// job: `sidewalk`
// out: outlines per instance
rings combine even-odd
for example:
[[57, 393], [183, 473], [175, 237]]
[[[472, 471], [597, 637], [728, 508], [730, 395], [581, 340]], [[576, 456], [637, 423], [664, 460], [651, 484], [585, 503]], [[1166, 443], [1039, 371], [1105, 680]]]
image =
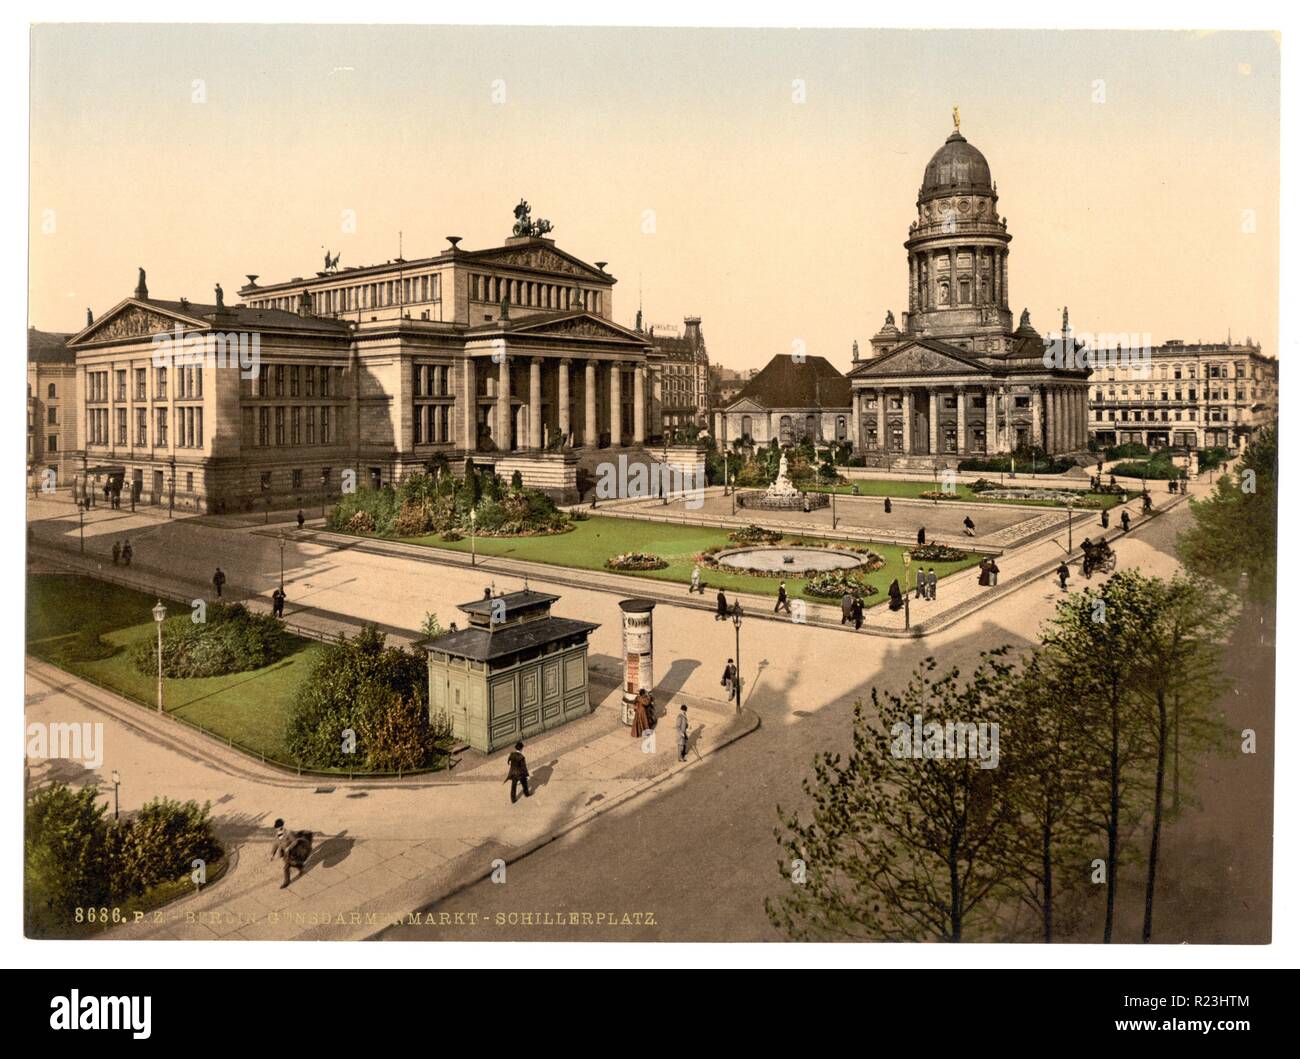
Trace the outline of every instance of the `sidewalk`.
[[[656, 737], [637, 741], [622, 723], [618, 690], [607, 685], [592, 688], [598, 703], [590, 716], [525, 741], [534, 795], [510, 804], [504, 756], [467, 752], [454, 770], [402, 781], [298, 779], [257, 763], [168, 719], [29, 657], [28, 722], [99, 720], [105, 724], [105, 759], [80, 779], [96, 785], [112, 803], [111, 772], [124, 776], [122, 810], [137, 809], [145, 794], [132, 797], [134, 777], [149, 776], [147, 795], [212, 801], [217, 833], [231, 855], [230, 868], [211, 887], [101, 936], [117, 939], [362, 939], [492, 872], [494, 861], [514, 862], [540, 846], [664, 782], [673, 782], [721, 748], [758, 728], [758, 716], [748, 709], [737, 715], [725, 702], [686, 698], [692, 731], [687, 763], [677, 762], [672, 724], [682, 696], [663, 697]], [[281, 890], [282, 865], [269, 862], [273, 820], [283, 816], [292, 828], [316, 832], [315, 849], [303, 875]], [[56, 760], [32, 765], [33, 783], [64, 773], [72, 763]]]

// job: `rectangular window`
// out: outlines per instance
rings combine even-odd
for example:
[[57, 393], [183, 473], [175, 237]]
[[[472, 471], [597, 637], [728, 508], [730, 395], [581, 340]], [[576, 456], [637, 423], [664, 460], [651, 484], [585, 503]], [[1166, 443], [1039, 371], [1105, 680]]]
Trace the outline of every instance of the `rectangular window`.
[[127, 412], [125, 408], [117, 409], [117, 444], [123, 446], [127, 444]]
[[167, 368], [159, 366], [156, 370], [156, 376], [157, 398], [164, 401], [167, 397]]
[[315, 440], [316, 409], [313, 405], [306, 408], [306, 437], [305, 439], [307, 444], [314, 444]]
[[258, 429], [258, 445], [265, 447], [270, 445], [270, 410], [266, 406], [258, 409], [259, 428]]
[[323, 366], [320, 371], [320, 396], [325, 397], [329, 397], [330, 375], [330, 370], [328, 366]]
[[302, 409], [295, 405], [291, 410], [291, 444], [296, 445], [301, 444], [301, 417]]
[[143, 447], [148, 447], [147, 409], [137, 408], [136, 425], [136, 445]]
[[187, 472], [186, 474], [185, 489], [188, 494], [193, 494], [194, 490], [194, 476], [193, 472]]
[[327, 406], [320, 409], [321, 415], [321, 444], [327, 445], [330, 444], [330, 410]]
[[316, 390], [316, 370], [315, 366], [308, 366], [305, 368], [306, 380], [306, 388], [305, 392], [307, 397], [314, 397]]
[[118, 402], [127, 400], [127, 389], [126, 370], [116, 370], [116, 389]]
[[292, 486], [293, 490], [298, 491], [302, 489], [302, 483], [303, 473], [301, 469], [293, 469], [291, 473]]
[[275, 444], [282, 447], [285, 443], [285, 408], [282, 406], [277, 406], [275, 410]]
[[300, 367], [296, 365], [290, 367], [290, 396], [295, 397], [299, 396], [300, 375]]
[[279, 397], [284, 396], [285, 374], [285, 369], [283, 365], [276, 365], [274, 371], [274, 396]]
[[147, 399], [147, 369], [138, 367], [135, 371], [135, 380], [136, 400], [143, 401]]
[[423, 434], [424, 412], [425, 406], [418, 404], [414, 405], [413, 424], [413, 443], [418, 445], [423, 443]]
[[257, 394], [260, 398], [269, 396], [270, 388], [270, 365], [261, 365], [259, 369]]
[[[157, 447], [166, 447], [168, 443], [168, 410], [164, 408], [157, 409], [156, 441]], [[165, 373], [165, 369], [158, 369], [160, 373]]]

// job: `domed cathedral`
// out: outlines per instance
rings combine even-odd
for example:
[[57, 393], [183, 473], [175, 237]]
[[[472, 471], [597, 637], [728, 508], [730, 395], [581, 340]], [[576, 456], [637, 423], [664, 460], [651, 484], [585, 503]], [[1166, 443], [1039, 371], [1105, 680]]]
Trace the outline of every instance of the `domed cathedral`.
[[908, 306], [899, 323], [890, 309], [881, 330], [871, 339], [869, 357], [857, 357], [851, 372], [855, 451], [864, 456], [868, 465], [917, 466], [953, 465], [967, 457], [1039, 450], [1058, 455], [1087, 452], [1087, 367], [1079, 365], [1065, 312], [1060, 335], [1047, 342], [1031, 325], [1027, 308], [1014, 327], [1009, 293], [1008, 264], [1011, 237], [987, 158], [960, 131], [960, 115], [954, 107], [954, 129], [925, 167], [907, 240]]

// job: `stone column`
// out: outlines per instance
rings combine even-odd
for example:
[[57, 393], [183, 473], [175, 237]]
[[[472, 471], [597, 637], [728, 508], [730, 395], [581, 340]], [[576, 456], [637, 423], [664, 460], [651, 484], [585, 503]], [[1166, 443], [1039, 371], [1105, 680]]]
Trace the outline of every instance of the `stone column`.
[[621, 363], [613, 360], [610, 364], [609, 376], [610, 380], [610, 443], [613, 448], [622, 446], [621, 425]]
[[464, 418], [462, 438], [463, 447], [468, 454], [477, 450], [477, 394], [476, 365], [474, 359], [467, 356], [464, 365], [463, 399], [462, 406]]
[[528, 423], [529, 449], [540, 450], [543, 446], [541, 358], [533, 357], [530, 361]]
[[959, 456], [966, 454], [966, 396], [964, 387], [958, 386], [956, 390], [957, 413], [956, 424], [956, 451]]
[[571, 430], [570, 413], [570, 361], [566, 359], [561, 359], [558, 366], [558, 428], [564, 443], [568, 444], [568, 436]]
[[909, 456], [912, 452], [912, 408], [913, 396], [910, 388], [903, 388], [902, 393], [903, 437], [903, 453]]
[[638, 363], [634, 369], [634, 411], [633, 440], [636, 445], [644, 444], [645, 440], [645, 365]]
[[955, 246], [949, 246], [948, 250], [949, 266], [948, 279], [949, 277], [949, 292], [948, 305], [955, 308], [957, 304], [957, 251]]
[[1034, 387], [1031, 393], [1031, 433], [1033, 447], [1042, 447], [1044, 443], [1043, 438], [1043, 422], [1042, 393], [1040, 387]]
[[1055, 454], [1058, 450], [1058, 420], [1059, 416], [1056, 398], [1056, 387], [1049, 385], [1046, 389], [1046, 447], [1049, 454]]
[[994, 454], [998, 451], [997, 394], [996, 387], [990, 386], [985, 388], [986, 411], [986, 423], [985, 427], [986, 447], [986, 454]]
[[936, 390], [932, 388], [928, 391], [928, 403], [929, 419], [928, 423], [929, 433], [929, 453], [932, 457], [938, 455], [938, 399]]
[[511, 446], [511, 414], [510, 401], [511, 389], [509, 357], [501, 353], [499, 362], [497, 408], [497, 432], [494, 440], [499, 450], [508, 451]]
[[597, 367], [595, 361], [590, 359], [585, 362], [584, 397], [584, 432], [583, 443], [585, 448], [594, 448], [598, 445], [599, 439], [597, 408]]
[[849, 436], [855, 455], [861, 455], [863, 447], [861, 424], [862, 391], [855, 389], [851, 389], [851, 419]]
[[887, 393], [884, 389], [877, 389], [877, 441], [879, 450], [888, 451], [887, 414], [886, 403]]

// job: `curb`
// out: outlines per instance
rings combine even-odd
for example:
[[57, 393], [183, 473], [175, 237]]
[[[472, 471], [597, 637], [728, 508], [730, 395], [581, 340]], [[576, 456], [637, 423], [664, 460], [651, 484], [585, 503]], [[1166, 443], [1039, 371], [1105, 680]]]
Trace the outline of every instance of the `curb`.
[[[502, 858], [507, 865], [514, 864], [556, 840], [668, 780], [683, 773], [760, 728], [762, 723], [759, 715], [746, 706], [739, 715], [746, 718], [745, 724], [709, 749], [707, 754], [699, 754], [694, 761], [688, 760], [682, 768], [673, 768], [638, 783], [620, 794], [522, 846], [518, 847], [507, 857]], [[410, 912], [424, 911], [482, 881], [490, 876], [478, 874], [444, 887], [442, 891], [424, 901]], [[383, 927], [361, 937], [363, 941], [379, 940], [383, 933], [402, 924], [390, 923]]]

